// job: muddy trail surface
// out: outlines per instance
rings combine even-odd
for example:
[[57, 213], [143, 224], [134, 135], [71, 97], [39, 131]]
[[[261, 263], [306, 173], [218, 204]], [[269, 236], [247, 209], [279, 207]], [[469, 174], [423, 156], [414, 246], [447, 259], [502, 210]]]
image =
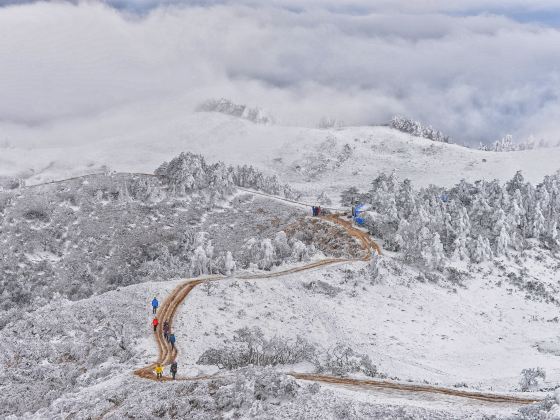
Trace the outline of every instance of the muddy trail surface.
[[[288, 374], [297, 379], [360, 389], [376, 389], [393, 390], [406, 395], [413, 395], [425, 393], [436, 394], [482, 401], [488, 403], [514, 405], [524, 405], [540, 401], [540, 398], [522, 397], [513, 395], [462, 390], [450, 388], [370, 379], [356, 379], [334, 376], [292, 372]], [[235, 275], [236, 279], [253, 280], [265, 279], [284, 276], [299, 272], [311, 270], [330, 265], [370, 260], [372, 252], [376, 252], [381, 256], [381, 248], [367, 233], [353, 226], [344, 213], [338, 213], [321, 216], [323, 220], [336, 224], [344, 228], [347, 234], [359, 242], [363, 252], [354, 258], [328, 258], [300, 266], [275, 272], [243, 275]], [[179, 307], [191, 291], [197, 286], [207, 282], [218, 281], [230, 278], [225, 276], [215, 275], [189, 280], [177, 286], [170, 294], [158, 310], [158, 319], [167, 320], [172, 328], [174, 317]], [[154, 335], [159, 351], [159, 357], [155, 362], [147, 366], [136, 370], [134, 374], [140, 377], [151, 380], [158, 380], [154, 369], [158, 364], [165, 365], [171, 364], [177, 358], [177, 349], [172, 347], [170, 343], [166, 341], [160, 323]], [[213, 375], [189, 377], [177, 376], [177, 380], [189, 381], [216, 378], [224, 375], [218, 373]], [[279, 200], [293, 202], [302, 206], [310, 205], [293, 201], [273, 196], [269, 196]], [[164, 376], [158, 381], [167, 381], [172, 380], [171, 376]], [[261, 195], [270, 195], [243, 189], [244, 191]]]

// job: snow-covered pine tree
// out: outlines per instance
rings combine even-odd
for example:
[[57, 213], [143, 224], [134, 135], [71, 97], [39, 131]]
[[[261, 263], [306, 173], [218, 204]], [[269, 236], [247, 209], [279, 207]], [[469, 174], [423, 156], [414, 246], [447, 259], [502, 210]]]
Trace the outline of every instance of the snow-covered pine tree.
[[533, 217], [532, 224], [531, 236], [538, 239], [540, 238], [542, 234], [546, 232], [546, 222], [544, 216], [541, 211], [540, 202], [537, 202], [535, 208]]
[[439, 234], [436, 232], [433, 236], [432, 242], [430, 247], [430, 251], [429, 266], [434, 269], [440, 270], [444, 267], [445, 259], [446, 259], [443, 246], [441, 242]]
[[497, 218], [494, 224], [493, 231], [494, 255], [498, 256], [507, 255], [508, 253], [508, 249], [511, 243], [511, 239], [509, 233], [508, 233], [511, 229], [504, 211], [502, 208], [499, 208]]
[[205, 251], [202, 245], [200, 245], [194, 250], [191, 265], [191, 272], [192, 276], [198, 276], [203, 275], [208, 273], [208, 259]]
[[488, 238], [483, 238], [480, 234], [476, 240], [471, 240], [471, 261], [478, 263], [483, 262], [492, 259], [492, 252]]

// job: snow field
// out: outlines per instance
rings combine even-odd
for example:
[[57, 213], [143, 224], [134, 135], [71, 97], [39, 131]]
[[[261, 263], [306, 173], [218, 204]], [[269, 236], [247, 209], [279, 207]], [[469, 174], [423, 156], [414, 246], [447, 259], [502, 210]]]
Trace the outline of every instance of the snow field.
[[[358, 272], [361, 263], [354, 263], [351, 267], [341, 266], [290, 275], [282, 278], [246, 281], [235, 279], [218, 282], [209, 294], [199, 287], [192, 292], [177, 315], [179, 364], [189, 366], [190, 371], [200, 373], [216, 370], [208, 367], [195, 365], [198, 358], [206, 348], [219, 347], [227, 339], [231, 339], [235, 330], [244, 326], [259, 326], [269, 338], [275, 335], [293, 339], [299, 334], [322, 349], [331, 348], [338, 343], [345, 343], [358, 352], [368, 354], [381, 372], [403, 381], [426, 382], [448, 386], [466, 384], [469, 388], [507, 392], [518, 390], [519, 375], [523, 368], [541, 366], [547, 373], [547, 382], [553, 387], [560, 379], [557, 356], [540, 352], [535, 344], [547, 340], [557, 343], [560, 339], [555, 332], [556, 305], [525, 299], [522, 292], [512, 292], [507, 284], [495, 285], [501, 278], [495, 273], [482, 278], [469, 280], [466, 288], [408, 281], [404, 278], [388, 277], [379, 285], [372, 285]], [[334, 297], [324, 293], [318, 288], [311, 290], [303, 285], [322, 281], [340, 290]], [[344, 280], [348, 270], [355, 273], [351, 280]], [[297, 371], [312, 369], [312, 366], [298, 366]]]

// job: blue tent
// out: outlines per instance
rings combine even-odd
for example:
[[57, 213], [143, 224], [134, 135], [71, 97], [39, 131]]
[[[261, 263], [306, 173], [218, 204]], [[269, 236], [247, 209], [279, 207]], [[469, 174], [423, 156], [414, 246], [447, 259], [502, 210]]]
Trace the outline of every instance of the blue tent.
[[359, 225], [363, 225], [365, 221], [364, 218], [365, 213], [369, 206], [364, 204], [358, 204], [354, 207], [353, 218], [355, 223]]

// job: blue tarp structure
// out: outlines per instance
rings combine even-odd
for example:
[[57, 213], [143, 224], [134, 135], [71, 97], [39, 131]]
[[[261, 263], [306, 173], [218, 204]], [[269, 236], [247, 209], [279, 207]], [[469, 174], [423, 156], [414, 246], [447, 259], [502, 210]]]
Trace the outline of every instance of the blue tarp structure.
[[365, 211], [370, 207], [364, 204], [357, 204], [357, 205], [353, 207], [353, 218], [355, 223], [359, 225], [363, 225], [365, 221], [363, 217], [365, 215]]

